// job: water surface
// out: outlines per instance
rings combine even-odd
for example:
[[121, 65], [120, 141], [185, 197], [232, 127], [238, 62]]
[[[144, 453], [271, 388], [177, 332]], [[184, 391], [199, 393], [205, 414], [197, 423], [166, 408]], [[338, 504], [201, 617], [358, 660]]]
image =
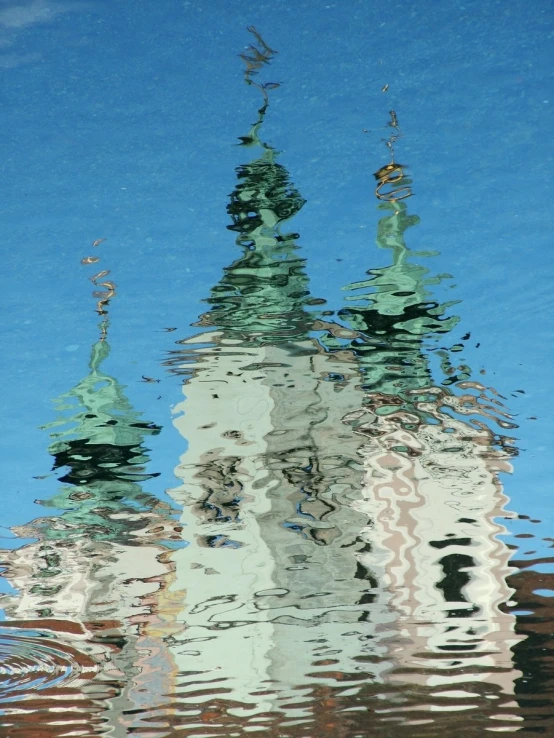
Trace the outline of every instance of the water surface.
[[[403, 2], [383, 16], [361, 4], [286, 7], [228, 10], [161, 4], [147, 17], [126, 3], [113, 10], [83, 3], [51, 5], [7, 2], [0, 13], [12, 139], [5, 141], [7, 262], [15, 267], [8, 285], [7, 355], [4, 525], [0, 728], [6, 736], [238, 736], [260, 730], [275, 736], [479, 736], [491, 732], [552, 732], [552, 582], [548, 384], [548, 233], [528, 189], [514, 191], [509, 177], [538, 144], [534, 133], [547, 127], [541, 93], [552, 78], [543, 61], [548, 8], [448, 3], [449, 42], [433, 33], [445, 6], [418, 12]], [[477, 91], [462, 77], [449, 89], [449, 66], [488, 83]], [[536, 176], [547, 166], [537, 157]]]

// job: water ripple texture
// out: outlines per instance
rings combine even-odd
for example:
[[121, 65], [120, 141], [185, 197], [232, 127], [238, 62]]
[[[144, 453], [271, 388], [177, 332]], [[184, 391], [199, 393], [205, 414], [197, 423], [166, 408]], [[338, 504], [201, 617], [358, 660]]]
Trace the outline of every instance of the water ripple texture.
[[[4, 575], [13, 589], [0, 600], [9, 619], [0, 629], [2, 712], [0, 723], [9, 736], [140, 735], [146, 738], [241, 736], [262, 730], [272, 738], [386, 738], [479, 738], [493, 732], [552, 731], [551, 689], [552, 618], [546, 579], [529, 570], [554, 563], [547, 557], [538, 562], [531, 532], [522, 530], [520, 559], [506, 539], [521, 517], [511, 510], [504, 481], [518, 461], [517, 425], [505, 399], [465, 359], [470, 332], [453, 312], [456, 302], [444, 297], [451, 275], [432, 273], [432, 253], [409, 248], [419, 217], [412, 212], [412, 182], [395, 157], [403, 135], [396, 111], [390, 111], [389, 136], [376, 177], [377, 236], [355, 281], [345, 286], [337, 310], [310, 293], [310, 266], [291, 223], [306, 204], [277, 151], [263, 141], [262, 130], [275, 82], [264, 76], [275, 52], [252, 27], [253, 44], [242, 53], [246, 82], [254, 88], [261, 106], [249, 131], [239, 139], [245, 156], [227, 203], [230, 256], [208, 289], [195, 334], [172, 334], [163, 362], [178, 397], [172, 431], [183, 449], [170, 488], [159, 494], [158, 473], [150, 471], [150, 445], [166, 429], [142, 417], [125, 386], [108, 370], [111, 302], [119, 298], [104, 269], [93, 276], [101, 324], [85, 377], [57, 400], [58, 419], [48, 425], [53, 470], [60, 474], [58, 492], [40, 503], [57, 511], [12, 530], [28, 540], [21, 548], [1, 552]], [[141, 379], [159, 401], [164, 391], [157, 371]]]
[[36, 631], [25, 631], [24, 636], [19, 629], [2, 626], [0, 630], [0, 701], [8, 701], [22, 699], [37, 691], [62, 686], [83, 684], [97, 673], [98, 667], [94, 660], [74, 648], [59, 642], [52, 633]]

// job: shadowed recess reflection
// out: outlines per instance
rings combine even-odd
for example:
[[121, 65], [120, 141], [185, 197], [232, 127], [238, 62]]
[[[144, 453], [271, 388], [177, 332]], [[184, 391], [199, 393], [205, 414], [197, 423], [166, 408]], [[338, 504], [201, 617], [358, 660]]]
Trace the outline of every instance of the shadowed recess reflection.
[[[346, 286], [345, 304], [334, 321], [323, 300], [310, 297], [307, 265], [290, 222], [305, 203], [274, 149], [260, 138], [270, 98], [263, 88], [263, 104], [242, 145], [257, 150], [257, 158], [237, 168], [237, 182], [227, 207], [239, 252], [207, 299], [209, 307], [196, 324], [203, 332], [178, 341], [165, 362], [171, 372], [184, 377], [184, 395], [175, 424], [189, 446], [175, 472], [183, 483], [170, 493], [183, 510], [184, 535], [190, 545], [176, 553], [178, 585], [186, 591], [182, 634], [175, 638], [180, 723], [192, 735], [240, 735], [242, 730], [265, 730], [280, 736], [357, 736], [395, 734], [415, 736], [459, 735], [459, 711], [470, 718], [464, 736], [517, 729], [521, 720], [513, 689], [521, 674], [513, 664], [513, 650], [522, 639], [510, 610], [514, 590], [506, 584], [511, 552], [500, 536], [506, 531], [499, 519], [508, 517], [500, 474], [511, 472], [516, 440], [505, 433], [517, 427], [498, 394], [475, 379], [452, 335], [460, 319], [448, 312], [455, 303], [439, 303], [431, 291], [450, 275], [433, 275], [423, 262], [434, 254], [410, 251], [404, 234], [420, 221], [406, 206], [412, 187], [404, 166], [394, 163], [394, 144], [402, 136], [395, 111], [390, 112], [389, 163], [379, 169], [377, 247], [390, 255], [389, 265], [369, 270], [359, 282]], [[264, 43], [258, 51], [267, 63], [274, 53]]]

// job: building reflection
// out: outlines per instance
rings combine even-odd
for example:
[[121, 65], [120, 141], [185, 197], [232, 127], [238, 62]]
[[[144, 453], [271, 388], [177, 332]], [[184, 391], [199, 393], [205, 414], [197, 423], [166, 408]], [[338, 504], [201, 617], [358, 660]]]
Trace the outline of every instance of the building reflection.
[[[227, 208], [238, 252], [210, 293], [195, 335], [179, 341], [164, 363], [185, 381], [174, 424], [188, 445], [176, 470], [180, 485], [169, 492], [183, 514], [144, 488], [156, 475], [148, 471], [148, 439], [162, 430], [135, 411], [120, 383], [103, 368], [109, 356], [107, 307], [116, 290], [103, 271], [91, 280], [99, 287], [100, 339], [93, 344], [87, 376], [57, 401], [60, 418], [50, 425], [50, 454], [62, 486], [43, 506], [62, 513], [38, 518], [14, 531], [34, 541], [3, 555], [4, 574], [17, 592], [1, 599], [8, 619], [0, 629], [5, 679], [0, 724], [14, 736], [30, 736], [32, 723], [41, 722], [41, 735], [169, 735], [177, 728], [191, 735], [237, 735], [258, 729], [278, 737], [396, 735], [460, 735], [459, 712], [472, 719], [465, 736], [518, 729], [531, 699], [545, 696], [549, 680], [522, 688], [521, 672], [539, 673], [546, 660], [537, 650], [550, 640], [551, 614], [519, 630], [510, 608], [516, 599], [537, 608], [539, 581], [531, 571], [513, 578], [502, 519], [510, 517], [500, 475], [512, 472], [514, 423], [497, 393], [477, 380], [462, 359], [464, 338], [452, 345], [459, 320], [435, 296], [445, 275], [433, 276], [424, 261], [433, 255], [412, 252], [405, 235], [419, 220], [408, 208], [411, 183], [393, 157], [399, 130], [396, 114], [391, 112], [390, 162], [376, 173], [379, 217], [376, 244], [389, 257], [387, 266], [371, 269], [352, 286], [337, 316], [309, 292], [308, 267], [290, 223], [305, 203], [275, 151], [261, 134], [273, 83], [257, 84], [256, 75], [275, 53], [252, 28], [257, 44], [244, 54], [247, 82], [262, 91], [263, 105], [241, 145], [255, 152], [251, 161], [240, 166]], [[536, 645], [526, 664], [522, 632]]]
[[[353, 504], [372, 521], [360, 535], [371, 549], [360, 558], [369, 571], [380, 569], [379, 586], [391, 596], [389, 605], [396, 615], [396, 632], [388, 650], [395, 664], [387, 679], [436, 688], [429, 711], [454, 710], [450, 697], [474, 697], [474, 683], [484, 681], [509, 698], [519, 674], [512, 665], [512, 647], [521, 639], [515, 635], [515, 619], [504, 607], [514, 592], [506, 584], [510, 551], [500, 537], [506, 531], [498, 520], [509, 516], [499, 474], [512, 471], [513, 440], [504, 434], [514, 426], [496, 393], [471, 378], [468, 366], [451, 364], [461, 347], [455, 344], [453, 353], [440, 348], [443, 377], [439, 384], [432, 376], [430, 361], [436, 344], [431, 337], [449, 332], [457, 321], [444, 317], [444, 307], [433, 301], [427, 287], [433, 283], [426, 269], [413, 263], [403, 236], [407, 228], [417, 223], [404, 202], [388, 202], [378, 206], [385, 212], [378, 224], [377, 246], [391, 252], [392, 265], [369, 271], [369, 279], [353, 286], [356, 291], [366, 291], [356, 306], [343, 309], [338, 317], [361, 333], [350, 349], [356, 355], [364, 391], [364, 409], [351, 417], [356, 434], [366, 438], [360, 450], [364, 460], [363, 499]], [[389, 714], [402, 713], [402, 708], [390, 707]]]
[[[175, 424], [189, 445], [176, 471], [182, 484], [170, 494], [183, 509], [184, 535], [190, 544], [177, 555], [177, 583], [188, 592], [176, 660], [183, 675], [179, 681], [184, 721], [191, 710], [190, 729], [209, 720], [211, 729], [228, 731], [237, 724], [276, 729], [278, 735], [296, 735], [317, 722], [319, 733], [350, 736], [370, 725], [424, 723], [459, 710], [474, 710], [482, 725], [514, 726], [513, 689], [519, 674], [512, 663], [515, 619], [504, 606], [514, 592], [506, 584], [509, 555], [499, 518], [507, 517], [500, 473], [510, 472], [514, 441], [505, 435], [514, 425], [496, 394], [471, 377], [470, 368], [456, 360], [462, 345], [441, 346], [459, 322], [430, 293], [443, 277], [434, 277], [405, 243], [404, 232], [418, 222], [403, 199], [382, 201], [376, 246], [392, 256], [389, 266], [370, 270], [362, 281], [347, 288], [355, 292], [335, 319], [309, 291], [306, 265], [289, 222], [305, 203], [273, 149], [260, 139], [268, 104], [267, 93], [257, 121], [241, 143], [258, 149], [258, 157], [237, 169], [237, 182], [227, 208], [240, 253], [211, 292], [196, 335], [179, 341], [165, 364], [184, 379], [184, 395]], [[354, 720], [348, 732], [339, 732], [344, 709], [363, 713], [363, 727]], [[411, 185], [403, 174], [402, 193]]]
[[[143, 489], [143, 483], [158, 475], [147, 472], [147, 437], [160, 433], [161, 427], [143, 420], [128, 401], [122, 385], [102, 368], [110, 353], [105, 303], [99, 303], [101, 338], [93, 344], [87, 377], [56, 401], [59, 419], [47, 426], [52, 440], [49, 450], [62, 485], [55, 496], [39, 504], [63, 512], [38, 519], [13, 530], [18, 535], [36, 540], [14, 551], [3, 551], [4, 575], [17, 592], [1, 600], [7, 619], [4, 624], [11, 651], [3, 664], [7, 672], [14, 671], [10, 687], [2, 694], [3, 708], [2, 726], [10, 726], [10, 735], [30, 735], [30, 725], [40, 712], [42, 736], [67, 735], [70, 728], [80, 735], [104, 734], [107, 725], [113, 726], [113, 735], [127, 735], [127, 729], [141, 729], [143, 719], [165, 719], [176, 669], [165, 641], [175, 630], [175, 615], [180, 606], [180, 594], [170, 591], [175, 578], [172, 551], [181, 541], [174, 508]], [[30, 636], [34, 644], [27, 670], [20, 667], [21, 651]], [[44, 672], [44, 683], [38, 687], [29, 677]], [[62, 706], [66, 713], [62, 720], [58, 712]]]
[[[337, 390], [321, 372], [341, 362], [327, 356], [310, 336], [316, 315], [309, 310], [323, 301], [310, 298], [304, 261], [296, 245], [297, 233], [285, 232], [282, 225], [304, 205], [274, 150], [261, 142], [258, 135], [267, 107], [265, 103], [254, 126], [243, 141], [261, 151], [260, 156], [237, 170], [238, 180], [228, 207], [241, 256], [229, 266], [207, 300], [211, 308], [200, 318], [201, 334], [182, 341], [168, 362], [174, 372], [186, 375], [185, 395], [176, 424], [189, 445], [176, 472], [183, 485], [171, 493], [184, 511], [185, 533], [190, 545], [179, 553], [177, 569], [180, 585], [187, 588], [186, 637], [191, 666], [182, 670], [199, 672], [188, 684], [193, 702], [200, 683], [212, 681], [214, 672], [229, 701], [245, 704], [255, 712], [272, 707], [273, 700], [259, 697], [260, 684], [272, 679], [279, 658], [287, 669], [289, 639], [282, 639], [279, 629], [291, 620], [301, 625], [336, 624], [356, 619], [364, 584], [360, 581], [357, 594], [352, 584], [357, 565], [349, 546], [360, 547], [351, 532], [361, 530], [368, 519], [334, 498], [355, 499], [364, 472], [355, 452], [358, 442], [349, 429], [337, 438], [336, 426], [345, 407], [334, 400]], [[313, 598], [314, 588], [335, 573], [332, 589]], [[352, 382], [344, 391], [354, 408], [357, 391]], [[348, 437], [352, 448], [343, 448]], [[287, 570], [281, 582], [281, 566]]]

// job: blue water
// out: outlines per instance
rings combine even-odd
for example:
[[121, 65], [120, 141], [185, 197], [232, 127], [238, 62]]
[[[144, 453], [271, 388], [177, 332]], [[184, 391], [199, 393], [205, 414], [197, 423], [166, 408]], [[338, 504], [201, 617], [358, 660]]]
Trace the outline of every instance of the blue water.
[[0, 3], [0, 62], [3, 134], [0, 138], [3, 284], [2, 368], [3, 384], [3, 493], [0, 497], [1, 549], [13, 549], [35, 540], [28, 530], [10, 531], [38, 517], [60, 514], [61, 508], [35, 503], [56, 496], [60, 486], [52, 467], [48, 426], [57, 417], [53, 402], [87, 375], [90, 351], [99, 334], [90, 269], [79, 262], [94, 252], [118, 287], [109, 309], [109, 353], [101, 370], [120, 383], [131, 406], [162, 433], [147, 437], [152, 477], [141, 484], [145, 492], [173, 506], [168, 490], [175, 486], [174, 469], [187, 444], [172, 426], [173, 410], [183, 399], [182, 380], [161, 365], [175, 341], [201, 331], [191, 327], [206, 310], [204, 300], [238, 254], [225, 206], [246, 152], [236, 144], [255, 120], [261, 96], [245, 83], [239, 55], [252, 40], [245, 28], [253, 24], [279, 53], [263, 72], [265, 81], [277, 82], [265, 120], [263, 140], [275, 148], [307, 204], [293, 219], [309, 274], [311, 295], [326, 299], [325, 310], [338, 311], [344, 304], [344, 286], [364, 278], [365, 271], [387, 265], [390, 256], [374, 246], [377, 220], [373, 172], [386, 161], [389, 109], [397, 112], [403, 135], [394, 146], [397, 159], [408, 167], [415, 196], [407, 202], [422, 222], [408, 234], [412, 251], [433, 251], [432, 273], [453, 275], [432, 289], [437, 302], [456, 301], [451, 311], [461, 319], [446, 340], [450, 346], [464, 340], [463, 359], [481, 379], [505, 397], [517, 427], [514, 473], [501, 475], [509, 509], [521, 515], [502, 522], [508, 530], [499, 536], [540, 576], [536, 593], [548, 602], [552, 593], [553, 400], [551, 372], [553, 361], [552, 155], [554, 88], [552, 3], [546, 0], [407, 2], [281, 2], [129, 2], [6, 0]]

